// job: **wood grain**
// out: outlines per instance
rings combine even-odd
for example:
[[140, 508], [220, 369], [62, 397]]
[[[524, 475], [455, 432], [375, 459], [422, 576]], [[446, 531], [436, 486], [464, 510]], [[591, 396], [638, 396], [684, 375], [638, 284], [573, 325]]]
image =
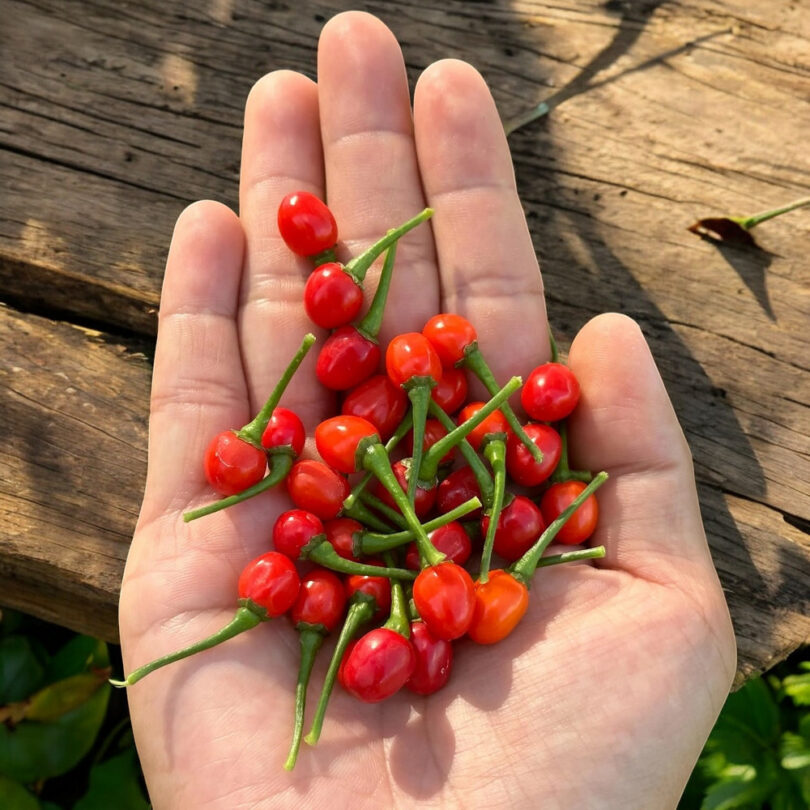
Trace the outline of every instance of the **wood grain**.
[[[430, 61], [449, 56], [470, 60], [485, 74], [505, 121], [514, 121], [543, 101], [552, 111], [510, 135], [516, 175], [543, 270], [553, 328], [564, 346], [589, 316], [617, 309], [638, 319], [650, 342], [692, 447], [706, 528], [734, 618], [740, 652], [739, 679], [764, 670], [810, 639], [807, 604], [810, 567], [810, 382], [808, 360], [810, 215], [800, 210], [756, 229], [760, 249], [716, 245], [685, 230], [699, 216], [759, 211], [807, 195], [810, 182], [810, 19], [800, 3], [704, 0], [675, 4], [660, 0], [443, 2], [379, 0], [366, 7], [389, 24], [401, 41], [412, 80]], [[0, 406], [15, 439], [5, 454], [0, 551], [2, 601], [114, 639], [117, 586], [141, 492], [150, 363], [144, 357], [155, 331], [162, 268], [175, 217], [189, 201], [208, 196], [236, 206], [243, 102], [254, 80], [270, 69], [290, 68], [314, 75], [316, 38], [324, 21], [349, 3], [151, 0], [123, 6], [110, 0], [0, 0], [0, 282], [3, 366]], [[61, 444], [72, 433], [83, 438], [81, 452]], [[125, 390], [126, 420], [112, 418]], [[43, 573], [51, 589], [47, 600], [37, 584]]]

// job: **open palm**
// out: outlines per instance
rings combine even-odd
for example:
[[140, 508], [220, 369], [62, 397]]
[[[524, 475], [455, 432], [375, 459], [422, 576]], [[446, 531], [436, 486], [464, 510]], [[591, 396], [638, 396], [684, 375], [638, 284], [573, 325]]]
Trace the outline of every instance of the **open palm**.
[[[582, 400], [570, 424], [572, 458], [579, 466], [611, 472], [599, 494], [601, 513], [596, 540], [608, 549], [600, 563], [547, 569], [536, 575], [529, 612], [512, 637], [494, 647], [457, 643], [454, 674], [444, 690], [426, 699], [403, 693], [382, 704], [365, 706], [336, 689], [319, 745], [302, 750], [294, 773], [281, 770], [289, 744], [298, 653], [297, 635], [285, 620], [269, 622], [222, 646], [158, 671], [129, 690], [131, 714], [143, 768], [155, 808], [260, 808], [274, 806], [409, 807], [418, 802], [466, 807], [672, 808], [728, 691], [735, 666], [734, 636], [701, 526], [689, 453], [645, 341], [632, 320], [607, 314], [587, 323], [570, 347], [569, 362], [582, 386]], [[397, 332], [417, 330], [437, 311], [458, 311], [476, 324], [482, 349], [500, 381], [528, 371], [549, 356], [542, 283], [517, 194], [503, 129], [484, 81], [468, 64], [448, 60], [430, 66], [417, 83], [412, 112], [402, 55], [390, 31], [370, 15], [350, 11], [329, 21], [320, 40], [317, 84], [293, 72], [276, 72], [257, 82], [246, 104], [239, 217], [215, 202], [195, 203], [178, 220], [167, 264], [153, 382], [147, 489], [121, 592], [120, 625], [126, 671], [209, 634], [226, 623], [236, 609], [236, 579], [244, 564], [270, 548], [271, 521], [290, 502], [270, 492], [233, 508], [185, 525], [181, 513], [212, 498], [200, 465], [204, 448], [215, 432], [247, 423], [268, 394], [310, 326], [302, 309], [302, 291], [308, 264], [293, 258], [278, 236], [274, 214], [284, 193], [302, 188], [327, 197], [338, 222], [346, 258], [429, 204], [435, 217], [402, 240], [381, 336], [383, 345]], [[281, 403], [300, 413], [310, 433], [320, 419], [334, 412], [334, 403], [314, 381], [312, 352]], [[315, 694], [326, 662], [312, 679]]]

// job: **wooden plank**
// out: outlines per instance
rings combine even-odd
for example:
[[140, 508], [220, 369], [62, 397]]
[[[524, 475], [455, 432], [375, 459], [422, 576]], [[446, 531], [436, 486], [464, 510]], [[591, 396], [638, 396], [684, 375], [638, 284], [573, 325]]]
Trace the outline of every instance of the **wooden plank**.
[[[372, 7], [401, 39], [412, 79], [430, 62], [449, 55], [469, 59], [484, 73], [506, 120], [545, 100], [552, 113], [510, 135], [516, 174], [543, 269], [552, 324], [564, 345], [592, 314], [616, 308], [637, 318], [650, 341], [695, 456], [704, 518], [738, 631], [741, 676], [761, 670], [809, 639], [805, 614], [810, 506], [810, 384], [808, 380], [810, 293], [810, 217], [799, 211], [757, 229], [763, 250], [717, 247], [685, 231], [695, 218], [716, 212], [751, 213], [807, 194], [810, 160], [805, 137], [810, 128], [810, 20], [798, 3], [698, 0], [694, 3], [503, 0], [487, 3], [378, 0]], [[175, 216], [192, 198], [211, 197], [236, 205], [242, 105], [252, 82], [268, 69], [287, 67], [313, 74], [315, 41], [327, 11], [316, 3], [197, 3], [157, 0], [123, 6], [110, 0], [0, 0], [0, 106], [0, 298], [23, 310], [99, 326], [102, 331], [153, 335], [163, 263]], [[66, 431], [77, 417], [72, 399], [63, 399], [55, 410], [43, 397], [65, 351], [90, 392], [111, 379], [125, 379], [145, 421], [149, 364], [114, 352], [115, 340], [7, 311], [3, 354], [20, 369], [26, 357], [41, 357], [41, 366], [0, 395], [1, 412], [15, 413], [15, 436], [34, 436], [45, 413]], [[135, 478], [119, 487], [121, 501], [93, 504], [101, 569], [91, 575], [65, 552], [72, 627], [86, 621], [89, 606], [104, 606], [103, 636], [114, 634], [113, 607], [123, 554], [141, 492]], [[52, 538], [69, 531], [77, 500], [29, 501], [30, 471], [19, 461], [11, 466], [2, 507]], [[36, 583], [44, 569], [53, 586], [60, 566], [28, 552], [20, 539], [24, 524], [14, 524], [14, 571], [3, 578], [18, 605], [42, 613]], [[77, 333], [95, 344], [99, 365], [81, 366]], [[90, 456], [85, 494], [110, 474]], [[62, 472], [45, 453], [36, 467], [44, 485]], [[92, 541], [90, 525], [79, 525], [77, 547]], [[22, 409], [20, 395], [38, 404]]]
[[0, 485], [0, 577], [3, 604], [18, 607], [60, 624], [110, 640], [117, 638], [116, 606], [123, 566], [138, 513], [145, 475], [150, 360], [134, 347], [101, 333], [16, 312], [0, 305], [0, 405], [6, 438], [0, 449], [0, 465], [4, 471]]

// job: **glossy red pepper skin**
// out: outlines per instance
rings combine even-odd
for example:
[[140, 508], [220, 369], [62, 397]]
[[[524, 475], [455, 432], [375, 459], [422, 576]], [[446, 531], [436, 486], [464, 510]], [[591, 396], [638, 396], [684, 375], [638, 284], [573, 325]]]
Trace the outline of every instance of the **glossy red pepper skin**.
[[551, 426], [538, 423], [529, 423], [523, 427], [526, 433], [543, 454], [543, 460], [539, 464], [535, 461], [526, 447], [515, 434], [510, 434], [507, 439], [506, 450], [506, 465], [509, 476], [517, 484], [527, 487], [537, 486], [550, 477], [560, 460], [562, 445], [560, 434]]
[[354, 561], [360, 561], [354, 552], [354, 536], [363, 532], [364, 528], [362, 524], [355, 519], [339, 517], [328, 521], [323, 525], [327, 541], [331, 544], [339, 556]]
[[[391, 605], [391, 587], [389, 578], [363, 575], [350, 575], [344, 579], [344, 588], [348, 601], [357, 591], [373, 598], [376, 608], [373, 619], [379, 619], [388, 615]], [[372, 560], [367, 562], [374, 564]]]
[[288, 493], [294, 504], [298, 507], [313, 513], [322, 520], [328, 520], [338, 516], [343, 507], [343, 502], [350, 493], [350, 487], [346, 478], [322, 462], [314, 460], [301, 460], [294, 464], [286, 480]]
[[[509, 434], [511, 429], [503, 413], [499, 410], [495, 410], [468, 434], [467, 439], [475, 450], [479, 450], [484, 437], [489, 434], [500, 433]], [[485, 406], [485, 402], [473, 402], [467, 404], [460, 412], [458, 418], [459, 425], [470, 418]]]
[[[463, 466], [449, 474], [439, 485], [437, 489], [436, 506], [439, 514], [446, 514], [473, 497], [481, 497], [480, 488], [474, 472], [470, 466]], [[473, 520], [479, 517], [481, 513], [480, 508], [468, 514], [465, 519]]]
[[315, 439], [317, 450], [327, 464], [340, 472], [349, 474], [358, 471], [357, 451], [361, 441], [376, 436], [380, 440], [375, 428], [368, 420], [359, 417], [347, 415], [341, 415], [326, 419], [319, 423], [315, 430]]
[[447, 682], [451, 674], [453, 659], [453, 647], [450, 641], [436, 638], [422, 621], [417, 621], [410, 624], [410, 639], [415, 657], [415, 664], [413, 672], [404, 686], [416, 694], [426, 696], [434, 693], [441, 689]]
[[[508, 505], [503, 508], [498, 521], [494, 541], [494, 550], [500, 557], [511, 562], [520, 558], [534, 543], [546, 527], [541, 510], [534, 502], [523, 496], [515, 496]], [[481, 530], [485, 537], [491, 520], [485, 515], [481, 521]]]
[[280, 235], [292, 252], [302, 256], [313, 256], [332, 248], [337, 243], [338, 231], [334, 216], [324, 202], [314, 195], [305, 191], [296, 191], [285, 196], [280, 203], [277, 215], [277, 223]]
[[442, 366], [438, 356], [429, 341], [420, 333], [411, 333], [401, 334], [393, 338], [388, 345], [385, 356], [386, 372], [394, 384], [399, 385], [406, 383], [414, 377], [429, 377], [438, 382], [442, 376]]
[[451, 368], [464, 359], [466, 347], [477, 341], [477, 332], [470, 322], [464, 317], [450, 313], [441, 313], [429, 319], [421, 332], [430, 342], [436, 351], [444, 367]]
[[[592, 535], [597, 525], [599, 512], [598, 503], [595, 495], [590, 495], [581, 506], [577, 508], [555, 537], [555, 542], [568, 545], [574, 545], [582, 543]], [[547, 525], [555, 519], [569, 506], [586, 487], [585, 483], [575, 480], [571, 480], [552, 485], [542, 496], [540, 508]]]
[[461, 408], [467, 398], [468, 390], [468, 383], [466, 372], [460, 368], [443, 368], [442, 376], [431, 392], [432, 399], [448, 414], [452, 414]]
[[433, 635], [443, 640], [453, 640], [461, 637], [466, 633], [472, 618], [475, 601], [473, 581], [464, 568], [451, 562], [445, 562], [423, 569], [413, 583], [413, 599], [418, 613]]
[[[414, 511], [417, 517], [422, 519], [431, 511], [436, 499], [437, 489], [436, 485], [428, 487], [417, 485], [414, 502]], [[402, 490], [407, 493], [409, 468], [404, 459], [391, 464], [393, 472]], [[373, 494], [393, 509], [401, 511], [388, 491], [378, 480], [372, 484], [371, 490]]]
[[248, 600], [264, 609], [269, 617], [277, 617], [287, 612], [295, 602], [300, 588], [300, 578], [293, 562], [286, 556], [276, 551], [270, 551], [253, 560], [242, 570], [238, 582], [238, 595], [240, 600]]
[[529, 596], [526, 586], [506, 571], [497, 569], [489, 572], [489, 577], [486, 583], [477, 582], [475, 586], [475, 605], [472, 620], [467, 632], [472, 640], [480, 644], [494, 644], [506, 638], [514, 629], [528, 610]]
[[353, 388], [374, 374], [380, 363], [381, 353], [377, 343], [361, 334], [354, 326], [346, 325], [335, 330], [326, 340], [320, 351], [316, 364], [316, 375], [320, 383], [330, 390], [341, 391]]
[[234, 431], [228, 430], [220, 433], [212, 439], [207, 448], [204, 457], [204, 472], [209, 484], [219, 493], [225, 496], [237, 494], [262, 480], [267, 468], [267, 457], [263, 451], [240, 438]]
[[573, 372], [565, 365], [553, 361], [539, 366], [530, 373], [521, 391], [521, 405], [531, 419], [542, 422], [555, 422], [566, 418], [572, 413], [578, 402], [580, 395], [580, 386]]
[[[431, 532], [428, 536], [436, 549], [445, 555], [447, 559], [459, 565], [464, 565], [471, 555], [472, 545], [468, 534], [459, 522], [454, 521]], [[405, 559], [405, 567], [417, 571], [421, 569], [419, 554], [415, 543], [411, 543], [407, 548]]]
[[403, 687], [413, 673], [416, 661], [414, 652], [409, 640], [390, 628], [382, 627], [370, 631], [362, 636], [347, 650], [338, 672], [338, 678], [344, 688], [355, 697], [367, 703], [375, 703], [389, 698]]
[[264, 448], [268, 450], [281, 447], [288, 446], [292, 449], [294, 456], [299, 456], [303, 450], [305, 439], [305, 429], [303, 423], [296, 413], [286, 408], [276, 407], [273, 412], [262, 434], [261, 443]]
[[304, 304], [306, 312], [312, 322], [324, 329], [334, 329], [348, 324], [354, 320], [361, 310], [364, 298], [362, 289], [338, 262], [328, 262], [315, 269], [307, 279], [304, 291]]
[[325, 633], [333, 632], [344, 617], [347, 600], [343, 583], [337, 575], [325, 569], [318, 568], [311, 571], [303, 577], [298, 595], [288, 615], [294, 627], [311, 627]]
[[347, 392], [340, 409], [343, 414], [361, 417], [372, 423], [383, 441], [388, 440], [404, 418], [408, 407], [408, 396], [402, 388], [394, 385], [386, 375], [375, 374]]
[[[426, 451], [434, 444], [442, 438], [447, 435], [448, 432], [437, 419], [426, 419], [424, 430], [423, 449]], [[440, 461], [441, 466], [453, 463], [455, 455], [455, 448], [451, 448]], [[413, 456], [413, 431], [411, 430], [406, 434], [405, 441], [406, 451]]]
[[316, 537], [325, 533], [324, 525], [320, 518], [312, 513], [302, 509], [292, 509], [280, 514], [274, 523], [272, 535], [275, 550], [294, 560], [298, 560], [302, 549]]

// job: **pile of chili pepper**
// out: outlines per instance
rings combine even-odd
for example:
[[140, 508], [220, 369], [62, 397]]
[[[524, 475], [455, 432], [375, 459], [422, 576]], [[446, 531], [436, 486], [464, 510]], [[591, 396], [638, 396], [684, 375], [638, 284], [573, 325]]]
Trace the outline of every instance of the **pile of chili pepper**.
[[[378, 703], [403, 688], [427, 696], [444, 687], [452, 671], [454, 642], [466, 637], [479, 644], [494, 644], [509, 636], [527, 611], [531, 581], [537, 568], [604, 556], [604, 547], [581, 548], [558, 554], [544, 554], [551, 542], [579, 547], [591, 537], [599, 517], [595, 492], [608, 476], [569, 468], [565, 422], [579, 401], [579, 384], [570, 369], [560, 361], [552, 338], [552, 360], [500, 386], [479, 350], [475, 327], [460, 315], [445, 312], [430, 318], [421, 331], [396, 335], [383, 351], [377, 341], [400, 238], [433, 215], [427, 208], [345, 264], [336, 261], [337, 225], [327, 205], [306, 191], [285, 196], [278, 211], [278, 231], [294, 254], [312, 258], [315, 268], [305, 285], [304, 306], [313, 324], [330, 332], [320, 347], [315, 370], [320, 384], [340, 395], [340, 413], [319, 423], [313, 431], [319, 458], [301, 458], [307, 431], [296, 413], [279, 405], [286, 387], [317, 339], [309, 333], [256, 417], [244, 426], [213, 437], [203, 459], [206, 478], [221, 498], [183, 516], [192, 521], [284, 484], [292, 504], [272, 525], [273, 548], [247, 564], [239, 577], [235, 618], [216, 634], [138, 668], [116, 686], [130, 686], [156, 669], [211, 647], [268, 620], [286, 615], [300, 635], [300, 656], [291, 747], [284, 768], [293, 769], [302, 742], [317, 743], [335, 681], [359, 700]], [[308, 734], [304, 737], [306, 695], [315, 657], [328, 633], [339, 633]], [[379, 257], [385, 256], [376, 292], [362, 318], [365, 274]], [[489, 394], [489, 401], [468, 401], [468, 374], [475, 375]], [[507, 402], [517, 391], [529, 422], [522, 423]]]

